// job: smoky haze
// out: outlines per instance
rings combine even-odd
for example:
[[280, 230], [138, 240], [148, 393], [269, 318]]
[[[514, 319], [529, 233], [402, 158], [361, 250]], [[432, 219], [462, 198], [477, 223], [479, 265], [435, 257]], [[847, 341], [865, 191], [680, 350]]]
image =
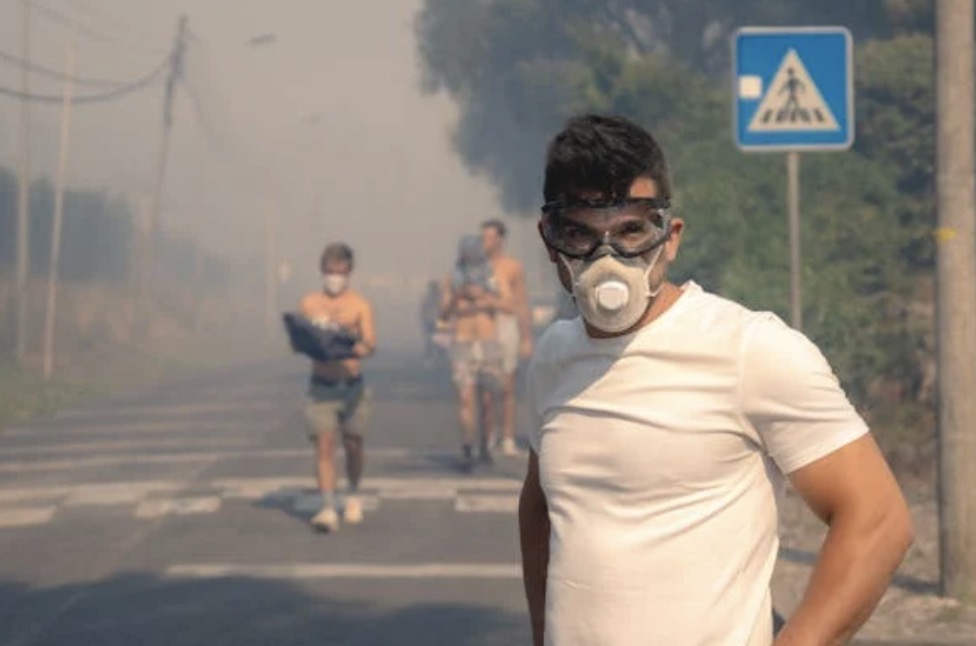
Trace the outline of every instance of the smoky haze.
[[[188, 237], [219, 256], [255, 265], [254, 299], [262, 299], [261, 268], [267, 213], [274, 213], [280, 258], [293, 273], [281, 289], [280, 308], [288, 307], [301, 291], [318, 287], [317, 256], [326, 241], [347, 240], [357, 252], [357, 285], [376, 301], [379, 332], [387, 343], [418, 343], [417, 304], [425, 281], [443, 276], [454, 259], [456, 239], [486, 218], [504, 216], [491, 185], [466, 171], [449, 143], [457, 111], [446, 96], [425, 96], [420, 92], [413, 24], [420, 0], [328, 4], [315, 0], [260, 1], [256, 0], [88, 0], [84, 3], [45, 0], [32, 12], [31, 54], [34, 63], [60, 69], [71, 31], [40, 7], [78, 19], [76, 75], [80, 77], [134, 80], [160, 64], [171, 46], [179, 14], [187, 14], [192, 35], [187, 51], [185, 81], [178, 89], [162, 214], [163, 228]], [[67, 183], [72, 187], [102, 189], [129, 197], [134, 208], [151, 189], [161, 132], [162, 83], [117, 101], [75, 108]], [[33, 174], [53, 177], [57, 159], [59, 107], [33, 106], [31, 143]], [[530, 218], [511, 217], [510, 250], [528, 262], [531, 286], [539, 290], [543, 267]], [[18, 104], [8, 99], [0, 103], [0, 152], [4, 164], [15, 169], [18, 162]], [[10, 1], [1, 8], [0, 38], [9, 52], [21, 53], [22, 6]], [[60, 83], [32, 76], [32, 93], [60, 94]], [[0, 69], [0, 85], [18, 88], [19, 69], [6, 65]]]

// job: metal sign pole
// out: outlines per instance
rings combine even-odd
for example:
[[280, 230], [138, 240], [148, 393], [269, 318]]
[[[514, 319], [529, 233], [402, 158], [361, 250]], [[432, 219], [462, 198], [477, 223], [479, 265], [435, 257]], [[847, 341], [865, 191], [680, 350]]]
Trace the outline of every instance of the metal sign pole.
[[787, 153], [788, 215], [790, 258], [790, 285], [791, 325], [797, 330], [802, 330], [801, 270], [800, 217], [799, 175], [800, 157], [798, 151], [792, 150]]

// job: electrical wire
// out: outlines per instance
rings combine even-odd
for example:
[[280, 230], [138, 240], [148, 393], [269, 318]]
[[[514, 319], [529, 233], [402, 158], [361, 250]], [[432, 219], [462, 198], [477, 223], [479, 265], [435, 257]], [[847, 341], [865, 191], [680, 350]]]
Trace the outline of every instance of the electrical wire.
[[[143, 77], [131, 83], [117, 87], [104, 93], [89, 95], [81, 95], [72, 98], [72, 104], [90, 104], [111, 101], [132, 93], [148, 86], [158, 79], [168, 68], [171, 60], [167, 59], [159, 66]], [[28, 94], [5, 87], [0, 87], [0, 96], [42, 103], [61, 103], [65, 100], [63, 95], [46, 95]]]
[[[0, 60], [26, 69], [36, 74], [61, 81], [68, 80], [68, 76], [62, 72], [24, 59], [12, 54], [0, 50]], [[127, 85], [128, 81], [112, 81], [101, 79], [95, 79], [73, 76], [69, 78], [74, 84], [84, 86], [108, 88], [113, 88]]]
[[189, 98], [191, 106], [197, 121], [210, 145], [222, 152], [230, 152], [230, 147], [225, 138], [219, 134], [213, 126], [213, 122], [209, 118], [204, 110], [197, 94], [191, 84], [187, 83], [183, 83], [182, 87]]
[[60, 11], [39, 3], [35, 0], [28, 0], [31, 7], [49, 19], [62, 25], [72, 30], [77, 33], [84, 35], [94, 40], [116, 45], [130, 49], [139, 49], [143, 51], [150, 51], [157, 53], [161, 50], [136, 46], [104, 33], [81, 24], [76, 20]]
[[98, 22], [107, 22], [122, 30], [131, 36], [141, 41], [153, 42], [157, 42], [161, 40], [158, 34], [153, 34], [147, 31], [138, 29], [134, 29], [128, 24], [102, 9], [94, 7], [89, 3], [81, 0], [60, 0]]

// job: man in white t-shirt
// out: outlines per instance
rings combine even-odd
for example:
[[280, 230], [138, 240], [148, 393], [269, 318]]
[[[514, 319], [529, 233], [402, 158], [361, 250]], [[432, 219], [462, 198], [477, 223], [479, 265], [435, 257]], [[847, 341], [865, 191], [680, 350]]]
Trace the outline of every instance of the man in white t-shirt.
[[[680, 286], [667, 281], [667, 268], [678, 252], [684, 222], [670, 214], [670, 186], [664, 156], [650, 134], [626, 119], [589, 115], [571, 120], [548, 148], [540, 232], [563, 285], [573, 295], [581, 317], [554, 323], [539, 341], [528, 375], [531, 454], [518, 510], [524, 575], [535, 646], [803, 646], [845, 643], [870, 615], [911, 542], [913, 529], [905, 500], [880, 451], [817, 347], [772, 314], [752, 311], [707, 292], [691, 281]], [[778, 550], [776, 493], [783, 474], [829, 529], [804, 598], [774, 639], [769, 585]]]

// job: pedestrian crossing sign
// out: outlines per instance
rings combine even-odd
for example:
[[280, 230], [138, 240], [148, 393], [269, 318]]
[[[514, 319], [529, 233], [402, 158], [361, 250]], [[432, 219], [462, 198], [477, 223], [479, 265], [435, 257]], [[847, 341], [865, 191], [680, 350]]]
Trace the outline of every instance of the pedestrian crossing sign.
[[736, 32], [733, 42], [734, 129], [738, 146], [745, 150], [825, 150], [849, 148], [853, 142], [853, 85], [851, 57], [852, 39], [849, 31], [841, 27], [817, 27], [813, 28], [743, 28]]

